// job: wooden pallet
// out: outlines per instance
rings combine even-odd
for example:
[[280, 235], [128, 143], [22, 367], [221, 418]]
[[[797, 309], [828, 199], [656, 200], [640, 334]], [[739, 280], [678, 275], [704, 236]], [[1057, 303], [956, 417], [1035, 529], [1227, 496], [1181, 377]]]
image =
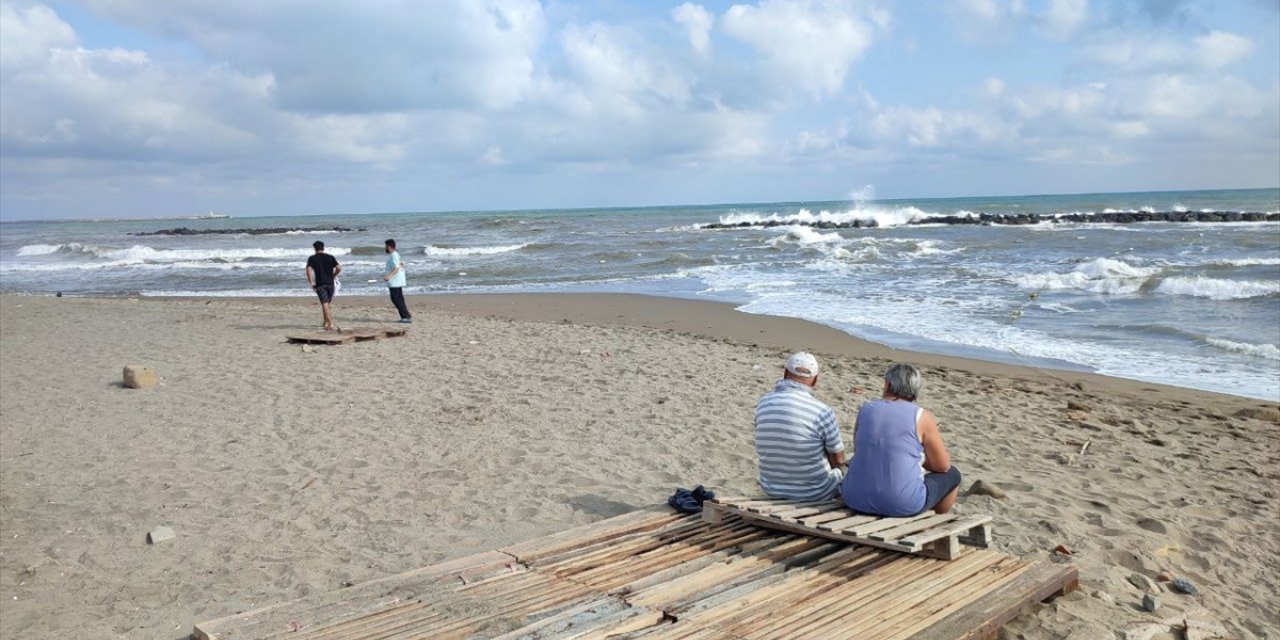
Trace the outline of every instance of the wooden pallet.
[[291, 334], [286, 336], [286, 341], [290, 343], [323, 344], [330, 345], [349, 344], [355, 342], [379, 340], [386, 338], [404, 336], [407, 332], [407, 328], [382, 328], [374, 329], [370, 328], [346, 329], [339, 332], [316, 332], [301, 334]]
[[727, 514], [737, 515], [749, 522], [776, 529], [947, 560], [957, 558], [962, 543], [983, 548], [989, 547], [991, 538], [990, 516], [960, 516], [954, 513], [940, 514], [930, 510], [916, 516], [895, 518], [858, 514], [838, 500], [806, 501], [742, 497], [718, 499], [704, 504], [703, 518], [710, 522], [717, 522]]
[[722, 514], [719, 524], [672, 513], [666, 507], [633, 512], [587, 526], [366, 583], [196, 624], [193, 636], [199, 640], [399, 640], [435, 638], [485, 638], [590, 639], [623, 636], [636, 639], [699, 638], [722, 640], [853, 637], [888, 639], [922, 637], [931, 640], [981, 639], [1040, 601], [1076, 588], [1074, 567], [1021, 560], [987, 550], [965, 549], [950, 562], [759, 527], [734, 514]]

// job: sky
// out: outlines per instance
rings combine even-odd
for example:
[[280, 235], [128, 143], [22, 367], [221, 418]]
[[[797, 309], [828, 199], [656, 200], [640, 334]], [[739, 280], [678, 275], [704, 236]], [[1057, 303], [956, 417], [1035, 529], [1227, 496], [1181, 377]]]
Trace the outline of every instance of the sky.
[[95, 0], [39, 2], [0, 0], [0, 219], [160, 216], [221, 212], [235, 216], [838, 200], [863, 192], [893, 198], [1264, 187], [1280, 186], [1280, 3], [1273, 0], [1190, 1], [1014, 0], [760, 0], [751, 3], [596, 0]]

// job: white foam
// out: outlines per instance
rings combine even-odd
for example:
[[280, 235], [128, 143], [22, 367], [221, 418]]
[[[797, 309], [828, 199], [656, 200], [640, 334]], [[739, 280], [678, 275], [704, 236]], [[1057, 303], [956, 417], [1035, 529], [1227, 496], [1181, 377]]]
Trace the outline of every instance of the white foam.
[[1215, 300], [1245, 299], [1280, 294], [1280, 282], [1262, 281], [1239, 281], [1197, 276], [1193, 277], [1173, 277], [1163, 280], [1156, 288], [1156, 292], [1172, 295], [1181, 295], [1207, 298]]
[[[144, 245], [136, 245], [123, 249], [73, 243], [56, 245], [30, 245], [20, 248], [18, 255], [23, 256], [46, 255], [62, 251], [87, 254], [97, 258], [117, 261], [168, 262], [210, 260], [234, 261], [256, 259], [287, 258], [291, 257], [306, 258], [315, 252], [310, 248], [185, 249], [159, 249]], [[333, 247], [325, 250], [332, 255], [348, 255], [351, 249], [346, 248]]]
[[936, 255], [947, 255], [961, 252], [964, 248], [946, 249], [941, 248], [939, 241], [929, 240], [919, 241], [916, 249], [905, 254], [914, 257], [918, 257]]
[[34, 244], [22, 246], [17, 253], [18, 256], [30, 256], [45, 255], [57, 252], [67, 245]]
[[1038, 290], [1062, 290], [1075, 289], [1095, 293], [1117, 295], [1130, 294], [1139, 291], [1147, 279], [1160, 271], [1160, 267], [1138, 267], [1120, 260], [1108, 258], [1099, 258], [1079, 265], [1071, 272], [1061, 273], [1033, 274], [1016, 277], [1015, 281], [1022, 288]]
[[1269, 266], [1280, 265], [1280, 258], [1242, 258], [1238, 259], [1231, 259], [1215, 260], [1208, 263], [1215, 266]]
[[1211, 337], [1207, 337], [1204, 341], [1208, 344], [1228, 351], [1274, 360], [1280, 360], [1280, 347], [1270, 344], [1256, 344], [1246, 343]]
[[459, 247], [449, 248], [430, 245], [424, 248], [423, 253], [430, 256], [439, 257], [463, 257], [477, 255], [489, 255], [517, 251], [529, 245], [527, 244], [469, 247]]
[[848, 211], [834, 211], [822, 210], [815, 214], [807, 209], [800, 209], [797, 213], [786, 215], [774, 213], [765, 216], [757, 213], [747, 212], [732, 213], [720, 217], [719, 222], [725, 225], [777, 223], [803, 225], [811, 225], [819, 223], [846, 224], [875, 222], [877, 227], [896, 227], [946, 214], [927, 212], [913, 206], [886, 208], [875, 206], [858, 206]]

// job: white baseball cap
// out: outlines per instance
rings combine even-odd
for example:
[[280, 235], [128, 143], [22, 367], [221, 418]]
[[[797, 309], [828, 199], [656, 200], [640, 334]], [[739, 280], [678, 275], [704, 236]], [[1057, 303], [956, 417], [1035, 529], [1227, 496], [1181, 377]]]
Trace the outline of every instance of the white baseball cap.
[[805, 378], [815, 377], [819, 371], [819, 365], [817, 359], [812, 355], [806, 352], [797, 352], [791, 356], [787, 361], [785, 367], [787, 371], [794, 375]]

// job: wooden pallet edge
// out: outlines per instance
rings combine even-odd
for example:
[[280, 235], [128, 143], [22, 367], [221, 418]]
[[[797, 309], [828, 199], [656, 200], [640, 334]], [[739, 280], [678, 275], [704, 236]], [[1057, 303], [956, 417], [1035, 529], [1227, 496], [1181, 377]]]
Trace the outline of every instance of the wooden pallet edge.
[[899, 542], [909, 545], [918, 544], [922, 545], [944, 537], [953, 536], [959, 536], [968, 532], [972, 529], [991, 522], [992, 516], [965, 516], [928, 529], [899, 538]]
[[627, 531], [643, 531], [659, 527], [687, 516], [675, 512], [666, 505], [655, 505], [588, 524], [499, 548], [498, 551], [509, 554], [522, 563], [536, 562], [539, 558], [587, 545], [604, 538], [615, 536]]
[[967, 605], [912, 637], [916, 640], [980, 640], [994, 636], [1002, 626], [1039, 603], [1074, 591], [1079, 585], [1078, 570], [1074, 565], [1058, 565], [1043, 561], [1037, 561], [1010, 581], [983, 595]]
[[744, 521], [761, 526], [789, 532], [841, 541], [848, 543], [870, 546], [906, 553], [919, 554], [921, 548], [909, 547], [889, 541], [882, 541], [846, 535], [841, 533], [819, 530], [766, 517], [750, 517], [744, 515]]
[[[414, 579], [422, 580], [496, 566], [515, 561], [512, 556], [498, 551], [486, 551], [405, 572], [368, 581], [347, 588], [319, 593], [291, 600], [279, 602], [194, 624], [193, 635], [196, 640], [223, 640], [243, 628], [257, 624], [265, 617], [273, 613], [333, 598], [333, 602], [324, 604], [318, 609], [312, 608], [312, 615], [333, 609], [345, 609], [341, 615], [354, 608], [375, 607], [380, 606], [378, 596], [382, 595], [382, 588], [393, 582]], [[324, 622], [323, 618], [316, 620], [308, 618], [307, 624], [312, 627]], [[366, 604], [351, 604], [358, 600], [365, 600]]]

